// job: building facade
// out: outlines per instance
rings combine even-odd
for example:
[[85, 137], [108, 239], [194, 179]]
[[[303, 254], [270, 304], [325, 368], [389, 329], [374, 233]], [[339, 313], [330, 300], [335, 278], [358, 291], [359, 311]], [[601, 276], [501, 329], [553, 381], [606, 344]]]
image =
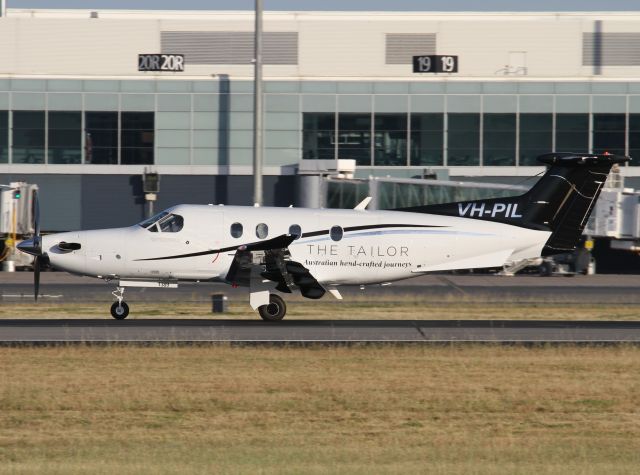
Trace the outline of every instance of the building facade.
[[[640, 13], [508, 13], [500, 14], [335, 12], [266, 12], [264, 18], [264, 120], [265, 204], [284, 206], [295, 203], [296, 171], [302, 159], [356, 159], [358, 176], [374, 175], [408, 177], [446, 168], [452, 178], [513, 183], [542, 171], [534, 157], [550, 151], [612, 152], [639, 158], [623, 171], [632, 187], [640, 182], [640, 92]], [[41, 185], [44, 228], [54, 230], [124, 225], [143, 219], [145, 212], [141, 175], [147, 167], [161, 174], [160, 208], [181, 202], [251, 204], [252, 188], [253, 64], [253, 12], [46, 11], [9, 9], [0, 24], [0, 182], [23, 180]], [[457, 55], [457, 73], [413, 73], [413, 55]], [[184, 55], [184, 71], [140, 71], [139, 53]]]

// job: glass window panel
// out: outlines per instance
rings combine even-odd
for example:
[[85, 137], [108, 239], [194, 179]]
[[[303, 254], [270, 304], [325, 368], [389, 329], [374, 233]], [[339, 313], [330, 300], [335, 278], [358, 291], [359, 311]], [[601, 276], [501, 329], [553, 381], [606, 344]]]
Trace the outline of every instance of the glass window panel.
[[508, 150], [512, 150], [515, 154], [515, 131], [507, 131], [503, 132], [493, 131], [485, 131], [484, 136], [484, 144], [485, 150], [492, 148], [498, 148]]
[[154, 139], [154, 134], [153, 130], [127, 130], [123, 129], [121, 137], [121, 147], [153, 147]]
[[121, 164], [154, 164], [154, 112], [123, 112], [121, 118], [122, 127], [121, 134]]
[[98, 130], [92, 131], [87, 130], [85, 134], [86, 138], [86, 144], [90, 145], [93, 147], [110, 147], [117, 148], [118, 144], [118, 137], [117, 130]]
[[411, 114], [411, 165], [443, 165], [443, 142], [444, 114], [438, 113], [426, 113], [422, 114]]
[[515, 165], [515, 145], [514, 148], [505, 149], [501, 148], [496, 148], [484, 147], [484, 164], [488, 166], [511, 166]]
[[521, 133], [524, 129], [524, 131], [551, 131], [552, 127], [552, 113], [525, 113], [520, 115], [520, 127]]
[[335, 113], [303, 113], [303, 159], [333, 159], [335, 156]]
[[0, 111], [0, 163], [8, 163], [8, 142], [9, 144], [8, 135], [8, 111]]
[[18, 147], [14, 145], [13, 150], [13, 163], [44, 163], [44, 147]]
[[593, 152], [596, 153], [610, 152], [611, 153], [624, 155], [625, 149], [625, 114], [593, 114]]
[[127, 129], [131, 129], [140, 130], [149, 129], [153, 130], [154, 126], [154, 112], [123, 112], [121, 117], [123, 130]]
[[403, 113], [386, 113], [384, 114], [376, 114], [374, 117], [374, 125], [375, 131], [382, 130], [407, 130], [407, 114]]
[[92, 147], [88, 142], [85, 146], [85, 163], [94, 164], [117, 164], [117, 148], [108, 148]]
[[468, 166], [479, 165], [480, 121], [480, 115], [473, 113], [450, 113], [448, 116], [448, 165], [455, 166]]
[[450, 113], [448, 119], [449, 117], [449, 130], [466, 130], [477, 131], [479, 136], [480, 119], [480, 115], [475, 113]]
[[589, 143], [589, 119], [588, 114], [561, 113], [556, 115], [556, 151], [561, 152], [584, 152], [588, 151]]
[[74, 111], [69, 112], [63, 111], [65, 112], [49, 112], [49, 120], [48, 127], [55, 129], [67, 129], [80, 130], [81, 126], [81, 113]]
[[617, 131], [624, 130], [625, 126], [625, 114], [594, 114], [593, 127], [594, 125], [594, 131]]
[[13, 129], [44, 129], [45, 123], [45, 116], [43, 111], [13, 111]]
[[451, 149], [450, 147], [448, 154], [448, 164], [451, 166], [460, 166], [479, 165], [479, 147], [474, 147], [476, 148], [468, 149], [457, 148]]
[[87, 129], [118, 129], [118, 112], [87, 112], [85, 117]]
[[43, 111], [13, 111], [13, 158], [14, 163], [44, 163], [44, 158], [45, 132], [44, 127], [45, 119]]
[[71, 147], [67, 148], [61, 147], [53, 147], [49, 144], [48, 155], [48, 162], [54, 164], [77, 164], [81, 163], [82, 156], [81, 151], [81, 147]]
[[118, 160], [118, 112], [85, 112], [85, 162], [91, 164], [117, 164]]
[[583, 114], [559, 113], [556, 117], [556, 128], [565, 131], [579, 131], [588, 130], [589, 124], [589, 119], [588, 114]]
[[640, 113], [633, 113], [629, 114], [629, 130], [636, 131], [640, 131]]
[[484, 120], [483, 127], [485, 131], [510, 131], [515, 130], [516, 126], [516, 118], [515, 114], [507, 113], [485, 113], [483, 119]]
[[44, 129], [13, 129], [13, 145], [16, 147], [44, 147], [45, 140], [44, 135]]
[[549, 151], [547, 153], [551, 151], [552, 143], [551, 130], [545, 131], [529, 131], [525, 129], [521, 129], [520, 136], [520, 145], [521, 149], [526, 148], [545, 148]]
[[338, 119], [339, 128], [338, 135], [338, 158], [343, 159], [355, 159], [357, 164], [366, 166], [371, 164], [371, 114], [345, 113], [340, 113]]
[[153, 148], [129, 148], [123, 147], [121, 150], [121, 164], [154, 164], [154, 153]]
[[378, 114], [375, 116], [374, 123], [375, 128], [374, 133], [374, 165], [406, 165], [407, 141], [407, 114], [402, 113], [400, 114], [391, 113], [389, 114]]
[[516, 114], [506, 113], [486, 113], [483, 117], [483, 161], [484, 165], [497, 166], [515, 165], [516, 127]]
[[371, 114], [347, 113], [340, 113], [339, 116], [339, 130], [347, 130], [370, 131], [371, 125]]
[[49, 149], [48, 158], [48, 163], [63, 164], [71, 163], [74, 164], [81, 163], [81, 112], [73, 111], [62, 111], [60, 112], [49, 112], [48, 125], [48, 145]]
[[479, 147], [479, 131], [475, 131], [471, 130], [467, 131], [451, 131], [450, 127], [448, 134], [448, 138], [449, 148], [470, 148]]
[[440, 113], [423, 113], [419, 114], [411, 114], [411, 128], [413, 131], [422, 130], [433, 130], [442, 131], [444, 128], [444, 114]]
[[634, 159], [628, 164], [637, 166], [640, 165], [640, 114], [629, 114], [629, 155]]
[[48, 133], [49, 134], [48, 145], [50, 147], [76, 147], [79, 149], [81, 145], [81, 135], [80, 128], [77, 130], [55, 129], [49, 128]]

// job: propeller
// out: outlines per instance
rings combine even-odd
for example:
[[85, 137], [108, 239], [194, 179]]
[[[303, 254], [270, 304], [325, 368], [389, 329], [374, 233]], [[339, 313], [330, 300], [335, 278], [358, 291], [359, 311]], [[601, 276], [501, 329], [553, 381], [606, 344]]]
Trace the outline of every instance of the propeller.
[[37, 191], [33, 191], [34, 236], [30, 239], [22, 241], [17, 247], [23, 252], [33, 255], [34, 259], [33, 267], [34, 271], [34, 298], [37, 302], [39, 292], [40, 276], [41, 269], [47, 265], [49, 260], [48, 255], [42, 251], [42, 242], [40, 234], [40, 225], [39, 200]]

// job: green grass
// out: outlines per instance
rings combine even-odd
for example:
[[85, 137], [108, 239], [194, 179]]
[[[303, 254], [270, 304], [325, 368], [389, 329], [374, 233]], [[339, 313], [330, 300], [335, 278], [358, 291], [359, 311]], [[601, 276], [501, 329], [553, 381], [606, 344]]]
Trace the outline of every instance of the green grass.
[[194, 347], [137, 348], [116, 346], [0, 349], [0, 473], [476, 473], [637, 473], [640, 460], [640, 349], [633, 347], [598, 348], [420, 347], [278, 348]]
[[[288, 302], [287, 319], [469, 319], [483, 319], [596, 320], [640, 320], [640, 304], [610, 303], [591, 303], [543, 301], [518, 302], [514, 301], [501, 302], [465, 299], [449, 299], [436, 301], [412, 295], [389, 298], [356, 299], [339, 301], [330, 299], [315, 301], [293, 299]], [[229, 305], [229, 312], [222, 314], [211, 314], [211, 303], [200, 303], [186, 302], [175, 305], [166, 302], [154, 303], [129, 301], [131, 311], [129, 319], [161, 318], [240, 319], [259, 319], [246, 302], [234, 302]], [[0, 306], [0, 319], [19, 318], [110, 318], [109, 302], [93, 303], [5, 303]]]

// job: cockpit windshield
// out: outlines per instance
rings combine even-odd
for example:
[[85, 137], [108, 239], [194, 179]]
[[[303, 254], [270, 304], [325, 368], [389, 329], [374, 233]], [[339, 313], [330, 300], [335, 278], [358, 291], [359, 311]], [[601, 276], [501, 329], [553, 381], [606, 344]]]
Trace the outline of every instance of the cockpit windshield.
[[164, 211], [140, 223], [138, 225], [152, 232], [175, 233], [181, 231], [184, 224], [184, 220], [182, 216]]

